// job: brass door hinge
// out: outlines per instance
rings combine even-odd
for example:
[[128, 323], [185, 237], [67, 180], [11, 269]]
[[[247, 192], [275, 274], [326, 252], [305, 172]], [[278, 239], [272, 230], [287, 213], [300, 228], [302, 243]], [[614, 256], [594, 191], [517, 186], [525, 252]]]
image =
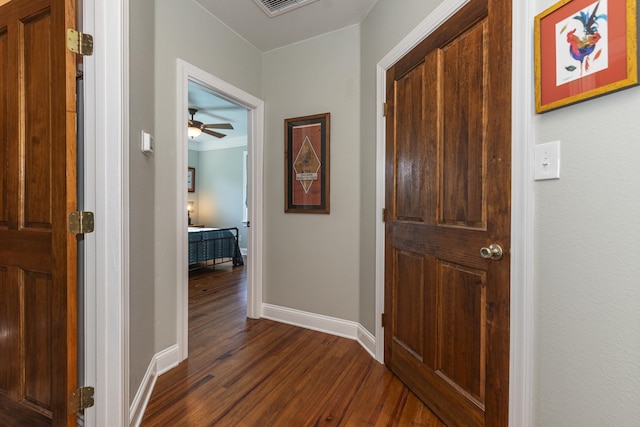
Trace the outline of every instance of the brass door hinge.
[[87, 408], [94, 407], [94, 387], [83, 387], [73, 391], [69, 398], [69, 408], [72, 413], [76, 413], [82, 411]]
[[383, 328], [386, 327], [386, 318], [385, 313], [382, 313], [381, 316], [381, 325]]
[[383, 208], [382, 211], [382, 222], [386, 222], [386, 215], [387, 213], [386, 208]]
[[383, 104], [383, 116], [388, 116], [388, 103], [386, 102], [384, 103]]
[[69, 227], [69, 232], [73, 234], [81, 234], [92, 233], [94, 230], [94, 216], [93, 212], [85, 211], [75, 211], [69, 213], [69, 219], [68, 223]]
[[91, 35], [79, 32], [73, 29], [67, 29], [67, 48], [72, 52], [84, 56], [91, 56], [93, 53], [93, 38]]

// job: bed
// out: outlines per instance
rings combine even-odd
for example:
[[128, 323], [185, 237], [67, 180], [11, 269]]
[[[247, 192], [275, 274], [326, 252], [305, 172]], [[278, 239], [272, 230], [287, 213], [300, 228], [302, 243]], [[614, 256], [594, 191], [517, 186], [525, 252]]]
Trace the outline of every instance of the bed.
[[243, 259], [238, 244], [238, 231], [237, 227], [225, 228], [188, 227], [188, 262], [190, 270], [203, 267], [210, 267], [221, 263], [232, 262], [234, 266], [243, 265]]

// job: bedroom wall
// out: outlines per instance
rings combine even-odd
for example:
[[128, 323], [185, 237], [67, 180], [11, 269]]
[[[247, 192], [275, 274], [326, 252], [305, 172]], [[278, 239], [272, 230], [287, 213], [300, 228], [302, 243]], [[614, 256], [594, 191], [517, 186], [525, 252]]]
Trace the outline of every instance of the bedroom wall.
[[129, 269], [130, 293], [129, 370], [130, 404], [134, 398], [153, 356], [156, 352], [153, 332], [155, 320], [154, 293], [154, 278], [152, 273], [155, 268], [154, 248], [155, 234], [155, 216], [153, 207], [155, 198], [154, 179], [155, 157], [144, 155], [140, 150], [140, 138], [143, 129], [155, 136], [154, 105], [154, 86], [155, 74], [153, 69], [148, 66], [154, 62], [154, 0], [129, 1], [130, 26], [129, 77], [130, 81], [129, 108], [129, 170], [130, 184], [129, 188], [130, 226]]
[[[358, 322], [359, 267], [360, 175], [360, 136], [359, 117], [360, 77], [359, 26], [353, 26], [286, 47], [266, 52], [263, 57], [263, 79], [265, 110], [264, 185], [264, 302]], [[322, 113], [331, 112], [330, 169], [330, 214], [284, 214], [284, 119]]]
[[[533, 120], [536, 144], [561, 140], [561, 179], [535, 182], [535, 270], [534, 422], [535, 426], [633, 426], [640, 420], [640, 277], [640, 126], [636, 112], [640, 109], [640, 86], [536, 116]], [[556, 0], [536, 0], [536, 14], [555, 4]]]
[[178, 243], [176, 239], [177, 214], [176, 210], [178, 185], [184, 185], [183, 181], [177, 182], [178, 168], [176, 161], [178, 151], [183, 149], [187, 141], [176, 141], [176, 84], [176, 59], [180, 58], [257, 97], [262, 98], [261, 54], [218, 20], [192, 1], [155, 0], [155, 102], [156, 144], [155, 161], [156, 195], [154, 208], [157, 213], [155, 228], [155, 306], [156, 316], [155, 321], [156, 353], [176, 344], [176, 322], [177, 251]]
[[[199, 217], [200, 212], [198, 204], [199, 193], [200, 185], [195, 185], [195, 191], [187, 194], [187, 201], [194, 201], [195, 212], [190, 215], [192, 220], [192, 224], [201, 224]], [[196, 184], [199, 184], [200, 159], [198, 151], [189, 149], [188, 152], [188, 167], [194, 167], [196, 170]]]
[[375, 265], [376, 167], [376, 68], [379, 61], [390, 51], [440, 4], [441, 0], [378, 0], [361, 25], [361, 95], [360, 110], [361, 142], [359, 154], [361, 161], [360, 179], [361, 189], [358, 202], [361, 207], [360, 226], [360, 288], [359, 292], [360, 306], [359, 318], [362, 325], [371, 333], [375, 333], [376, 322], [375, 315]]
[[220, 228], [237, 227], [239, 234], [239, 247], [247, 248], [247, 227], [242, 223], [243, 217], [243, 166], [244, 158], [243, 154], [247, 147], [236, 147], [224, 149], [203, 151], [199, 152], [199, 163], [200, 167], [197, 171], [198, 179], [198, 219], [201, 224]]

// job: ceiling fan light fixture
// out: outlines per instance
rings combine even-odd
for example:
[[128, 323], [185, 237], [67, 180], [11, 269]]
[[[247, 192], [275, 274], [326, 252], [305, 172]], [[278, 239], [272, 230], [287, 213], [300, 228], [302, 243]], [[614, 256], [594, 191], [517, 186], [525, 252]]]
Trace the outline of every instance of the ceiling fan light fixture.
[[189, 126], [188, 129], [188, 136], [192, 139], [196, 138], [197, 137], [202, 133], [201, 129], [197, 127]]
[[234, 129], [230, 123], [220, 123], [204, 124], [201, 122], [194, 119], [194, 117], [198, 110], [194, 108], [190, 108], [188, 109], [191, 119], [187, 121], [188, 133], [188, 137], [192, 139], [196, 138], [203, 133], [213, 136], [217, 138], [222, 138], [227, 135], [215, 131], [212, 129]]

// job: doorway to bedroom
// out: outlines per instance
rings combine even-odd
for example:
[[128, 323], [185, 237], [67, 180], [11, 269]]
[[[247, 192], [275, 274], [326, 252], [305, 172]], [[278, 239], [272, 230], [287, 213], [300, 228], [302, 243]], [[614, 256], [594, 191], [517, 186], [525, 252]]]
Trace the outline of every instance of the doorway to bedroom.
[[249, 318], [261, 318], [262, 302], [262, 231], [262, 161], [264, 102], [251, 95], [182, 60], [178, 60], [178, 99], [177, 118], [179, 140], [184, 141], [176, 161], [180, 171], [179, 176], [187, 182], [187, 187], [179, 186], [180, 211], [177, 227], [181, 244], [178, 252], [181, 277], [177, 288], [178, 342], [180, 361], [188, 357], [189, 303], [189, 272], [192, 266], [189, 251], [189, 230], [201, 235], [207, 234], [207, 239], [220, 236], [208, 236], [224, 232], [222, 247], [207, 245], [212, 251], [204, 255], [208, 263], [201, 271], [240, 266], [246, 271], [246, 311]]
[[[248, 214], [247, 186], [248, 166], [248, 135], [247, 131], [248, 113], [246, 108], [215, 95], [212, 91], [190, 80], [188, 87], [189, 124], [188, 133], [188, 189], [187, 200], [188, 224], [193, 236], [201, 229], [219, 228], [230, 232], [225, 235], [232, 235], [236, 243], [220, 240], [222, 235], [210, 245], [198, 255], [190, 238], [189, 253], [190, 271], [202, 267], [207, 268], [219, 263], [231, 263], [238, 265], [242, 260], [237, 260], [237, 252], [247, 256]], [[218, 245], [217, 251], [212, 250]]]

